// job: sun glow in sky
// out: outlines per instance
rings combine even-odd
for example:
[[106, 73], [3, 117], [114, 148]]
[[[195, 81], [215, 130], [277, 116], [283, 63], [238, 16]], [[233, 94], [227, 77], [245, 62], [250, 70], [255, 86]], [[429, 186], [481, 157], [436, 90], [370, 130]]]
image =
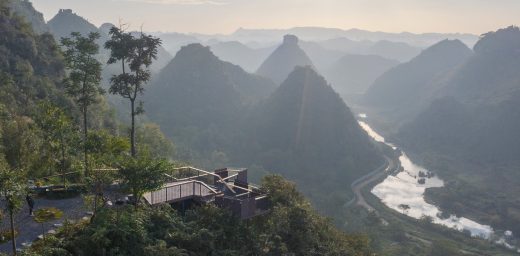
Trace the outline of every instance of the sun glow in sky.
[[520, 24], [520, 0], [368, 0], [32, 0], [36, 8], [44, 14], [46, 20], [50, 19], [61, 9], [70, 9], [97, 25], [107, 22], [116, 24], [121, 20], [135, 27], [143, 26], [146, 31], [168, 31], [214, 34], [219, 33], [228, 34], [240, 27], [249, 28], [287, 28], [301, 26], [311, 26], [330, 27], [347, 29], [356, 28], [375, 31], [398, 32], [406, 31], [418, 33], [429, 32], [463, 32], [480, 34], [500, 28]]

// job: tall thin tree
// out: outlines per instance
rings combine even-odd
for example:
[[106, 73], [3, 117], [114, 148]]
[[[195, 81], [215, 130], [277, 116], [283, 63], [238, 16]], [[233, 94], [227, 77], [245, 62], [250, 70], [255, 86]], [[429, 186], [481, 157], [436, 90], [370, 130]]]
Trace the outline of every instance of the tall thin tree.
[[25, 190], [24, 183], [24, 177], [22, 172], [18, 170], [13, 169], [7, 164], [2, 161], [0, 164], [0, 196], [5, 202], [6, 211], [8, 212], [10, 221], [10, 232], [13, 254], [15, 255], [17, 254], [16, 247], [16, 236], [14, 214], [20, 210], [22, 206], [23, 198]]
[[131, 125], [130, 130], [131, 154], [134, 158], [136, 156], [135, 125], [136, 117], [144, 112], [142, 101], [137, 101], [137, 98], [144, 93], [144, 87], [151, 77], [151, 73], [149, 69], [154, 59], [157, 59], [158, 48], [161, 44], [161, 40], [150, 35], [140, 32], [137, 37], [121, 28], [112, 27], [109, 33], [111, 37], [106, 43], [105, 48], [111, 50], [111, 55], [108, 61], [108, 64], [120, 63], [121, 67], [121, 73], [112, 77], [111, 80], [110, 93], [119, 95], [129, 100], [130, 102]]
[[84, 170], [86, 175], [88, 175], [88, 153], [86, 145], [88, 134], [88, 108], [93, 104], [98, 103], [99, 99], [99, 95], [104, 94], [104, 90], [100, 87], [102, 64], [94, 57], [99, 51], [99, 46], [95, 41], [100, 38], [100, 34], [94, 32], [85, 37], [78, 32], [72, 32], [70, 38], [62, 38], [61, 42], [65, 49], [64, 55], [69, 73], [66, 85], [68, 94], [74, 98], [79, 106], [83, 116]]

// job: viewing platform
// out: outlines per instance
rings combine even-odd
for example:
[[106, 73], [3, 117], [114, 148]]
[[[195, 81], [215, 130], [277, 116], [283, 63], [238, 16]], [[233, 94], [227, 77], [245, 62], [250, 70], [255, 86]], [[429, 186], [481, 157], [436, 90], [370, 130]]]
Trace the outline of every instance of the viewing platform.
[[214, 203], [217, 207], [229, 209], [234, 215], [244, 219], [248, 219], [266, 213], [269, 209], [269, 202], [266, 194], [257, 187], [248, 183], [247, 169], [232, 169], [228, 168], [220, 169], [210, 172], [192, 167], [181, 167], [173, 170], [171, 174], [167, 175], [169, 180], [162, 188], [155, 191], [144, 194], [144, 198], [149, 205], [182, 203], [192, 200], [201, 203]]

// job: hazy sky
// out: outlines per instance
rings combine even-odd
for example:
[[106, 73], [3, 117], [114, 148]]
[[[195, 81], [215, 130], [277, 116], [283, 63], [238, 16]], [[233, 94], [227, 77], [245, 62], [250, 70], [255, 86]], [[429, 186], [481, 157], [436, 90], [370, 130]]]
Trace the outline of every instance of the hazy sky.
[[117, 23], [120, 19], [136, 28], [143, 25], [145, 31], [166, 31], [228, 34], [240, 27], [249, 28], [288, 28], [298, 26], [315, 26], [332, 27], [348, 29], [357, 28], [375, 31], [400, 32], [404, 31], [415, 32], [466, 32], [479, 34], [507, 26], [520, 24], [520, 0], [32, 0], [36, 8], [44, 14], [47, 20], [53, 17], [60, 8], [70, 9], [97, 25], [107, 22]]

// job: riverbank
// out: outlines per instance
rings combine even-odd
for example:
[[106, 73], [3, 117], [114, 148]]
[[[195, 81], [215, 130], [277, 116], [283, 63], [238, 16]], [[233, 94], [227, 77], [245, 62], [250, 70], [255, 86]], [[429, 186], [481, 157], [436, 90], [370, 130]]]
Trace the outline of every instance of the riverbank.
[[[495, 235], [492, 228], [486, 225], [482, 225], [469, 219], [448, 214], [444, 214], [438, 207], [426, 201], [425, 196], [426, 189], [440, 188], [444, 186], [444, 182], [433, 175], [424, 175], [430, 173], [427, 169], [414, 164], [407, 155], [403, 152], [398, 161], [404, 166], [403, 170], [395, 175], [390, 175], [382, 180], [378, 183], [373, 184], [373, 188], [369, 190], [369, 195], [366, 196], [374, 197], [388, 209], [387, 207], [391, 208], [394, 212], [412, 219], [412, 223], [416, 224], [426, 222], [433, 226], [436, 224], [444, 225], [441, 229], [453, 229], [465, 232], [452, 232], [466, 235], [471, 234], [472, 238], [476, 237], [485, 238], [485, 241], [494, 246], [497, 242], [506, 247], [510, 250], [515, 248], [506, 243], [505, 237]], [[361, 126], [377, 141], [387, 144], [395, 149], [398, 148], [394, 145], [388, 144], [383, 137], [373, 130], [367, 123], [360, 121]], [[377, 209], [370, 204], [369, 204], [370, 208]]]

